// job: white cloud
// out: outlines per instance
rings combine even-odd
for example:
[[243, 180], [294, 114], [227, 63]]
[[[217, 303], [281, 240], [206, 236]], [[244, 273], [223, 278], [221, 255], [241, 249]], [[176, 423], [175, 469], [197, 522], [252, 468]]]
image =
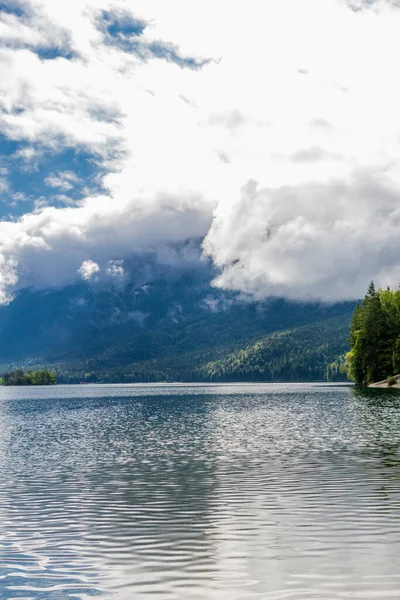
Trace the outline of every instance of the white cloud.
[[5, 167], [0, 167], [0, 197], [3, 197], [4, 194], [9, 191], [9, 179], [8, 181], [9, 170]]
[[[155, 250], [166, 260], [168, 244], [204, 235], [204, 248], [222, 271], [216, 284], [260, 295], [283, 294], [295, 297], [347, 298], [360, 296], [372, 276], [381, 283], [397, 284], [400, 274], [400, 239], [397, 234], [400, 181], [400, 126], [397, 121], [400, 92], [396, 76], [400, 42], [400, 11], [388, 2], [374, 2], [372, 10], [340, 0], [255, 0], [251, 3], [162, 1], [69, 0], [61, 3], [39, 0], [32, 15], [17, 22], [15, 16], [2, 16], [0, 35], [6, 46], [0, 52], [0, 132], [25, 144], [25, 159], [37, 148], [48, 153], [71, 147], [90, 151], [106, 172], [103, 181], [105, 194], [84, 198], [77, 207], [56, 208], [43, 206], [13, 223], [0, 223], [0, 268], [14, 276], [0, 278], [4, 299], [18, 287], [60, 285], [71, 282], [89, 255], [104, 272], [131, 252]], [[183, 56], [214, 59], [199, 71], [160, 59], [142, 59], [104, 42], [104, 33], [96, 27], [101, 10], [124, 11], [151, 23], [144, 33], [147, 45], [158, 39], [174, 45]], [[48, 174], [47, 183], [66, 192], [75, 182], [64, 175], [72, 169], [67, 165], [64, 172]], [[34, 51], [55, 46], [70, 59], [42, 60]]]
[[217, 286], [240, 290], [262, 298], [269, 294], [304, 299], [321, 298], [335, 300], [357, 298], [362, 293], [372, 272], [381, 285], [397, 285], [400, 281], [398, 230], [400, 223], [400, 188], [393, 188], [382, 173], [374, 176], [361, 172], [352, 178], [328, 183], [319, 183], [259, 189], [256, 182], [249, 182], [245, 187], [239, 200], [218, 208], [213, 224], [204, 244], [207, 252], [211, 254], [223, 271], [216, 281]]
[[71, 171], [64, 171], [54, 174], [52, 174], [45, 178], [45, 184], [49, 186], [49, 187], [58, 188], [64, 191], [68, 191], [73, 189], [74, 185], [80, 181], [76, 174]]
[[0, 196], [2, 195], [9, 190], [9, 185], [8, 181], [6, 177], [0, 175]]
[[84, 280], [89, 281], [98, 273], [99, 273], [101, 269], [97, 263], [91, 260], [87, 260], [82, 263], [82, 264], [78, 270], [79, 273]]
[[106, 273], [109, 277], [120, 278], [124, 276], [123, 260], [110, 260], [106, 269]]

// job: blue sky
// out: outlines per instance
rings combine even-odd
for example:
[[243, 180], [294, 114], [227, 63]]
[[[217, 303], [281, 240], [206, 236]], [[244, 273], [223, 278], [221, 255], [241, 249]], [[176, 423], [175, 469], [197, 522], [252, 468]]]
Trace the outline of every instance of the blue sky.
[[[70, 146], [61, 137], [50, 142], [50, 149], [48, 143], [38, 138], [32, 143], [25, 139], [20, 140], [0, 133], [0, 175], [4, 183], [0, 190], [0, 219], [12, 220], [41, 207], [48, 205], [57, 207], [74, 206], [88, 195], [103, 192], [102, 177], [107, 170], [103, 165], [102, 157], [88, 147]], [[113, 10], [94, 10], [93, 24], [102, 35], [104, 45], [116, 48], [124, 54], [130, 54], [145, 62], [154, 58], [173, 63], [182, 68], [200, 69], [208, 60], [181, 54], [179, 48], [172, 43], [157, 39], [149, 40], [142, 37], [150, 23], [143, 19], [135, 17], [130, 11], [117, 8]], [[42, 61], [54, 61], [58, 59], [77, 61], [81, 58], [77, 49], [71, 46], [68, 34], [61, 35], [61, 41], [55, 38], [49, 40], [44, 38], [42, 43], [32, 44], [3, 41], [3, 46], [15, 49], [27, 48]], [[0, 1], [0, 14], [3, 18], [12, 17], [19, 23], [36, 28], [34, 7], [28, 2]], [[118, 115], [98, 104], [90, 109], [94, 117], [99, 120], [118, 122]], [[14, 106], [14, 113], [24, 112], [24, 106]], [[114, 151], [118, 152], [117, 143]]]
[[[7, 183], [7, 187], [0, 195], [0, 218], [4, 220], [12, 220], [39, 207], [49, 204], [56, 207], [73, 206], [90, 193], [102, 191], [102, 182], [101, 177], [103, 170], [95, 155], [74, 148], [66, 149], [59, 149], [55, 152], [33, 148], [24, 142], [12, 141], [0, 135], [0, 169], [4, 170]], [[31, 152], [36, 152], [36, 160], [31, 159]]]
[[400, 182], [400, 143], [398, 69], [400, 13], [395, 2], [352, 0], [256, 0], [252, 3], [172, 0], [67, 0], [0, 0], [0, 302], [8, 302], [16, 290], [28, 286], [40, 288], [66, 285], [82, 278], [122, 276], [124, 261], [132, 254], [154, 252], [161, 263], [171, 261], [171, 248], [190, 239], [203, 239], [203, 253], [220, 269], [215, 285], [264, 297], [270, 295], [334, 300], [360, 297], [371, 277], [383, 285], [396, 285], [400, 278], [399, 206]]

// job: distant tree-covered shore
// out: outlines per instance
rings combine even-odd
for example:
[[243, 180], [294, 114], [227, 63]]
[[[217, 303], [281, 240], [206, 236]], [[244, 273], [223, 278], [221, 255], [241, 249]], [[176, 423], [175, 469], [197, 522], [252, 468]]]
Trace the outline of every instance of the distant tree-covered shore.
[[389, 289], [377, 291], [372, 281], [363, 301], [357, 305], [354, 311], [350, 327], [350, 350], [347, 355], [348, 375], [356, 384], [366, 385], [386, 379], [400, 372], [400, 290], [394, 291]]
[[[156, 332], [151, 332], [151, 341], [156, 351], [155, 356], [138, 359], [135, 343], [130, 342], [109, 348], [103, 353], [88, 358], [74, 357], [56, 362], [51, 365], [57, 376], [57, 382], [63, 384], [100, 383], [193, 382], [248, 382], [347, 381], [345, 366], [345, 355], [348, 350], [348, 334], [353, 306], [349, 306], [344, 313], [297, 327], [284, 329], [250, 337], [248, 343], [227, 343], [223, 341], [220, 346], [216, 341], [202, 348], [190, 348], [186, 335], [179, 344], [172, 334], [162, 339], [158, 336], [156, 344]], [[229, 327], [243, 328], [242, 324], [233, 325], [229, 322]], [[208, 337], [214, 335], [213, 329], [207, 330]], [[196, 330], [196, 336], [200, 336], [200, 332]], [[146, 339], [143, 333], [142, 342]]]
[[3, 375], [0, 380], [0, 383], [5, 386], [18, 386], [41, 385], [56, 385], [56, 378], [54, 372], [44, 369], [36, 371], [29, 370], [25, 373], [22, 369], [17, 369], [17, 370], [5, 373]]

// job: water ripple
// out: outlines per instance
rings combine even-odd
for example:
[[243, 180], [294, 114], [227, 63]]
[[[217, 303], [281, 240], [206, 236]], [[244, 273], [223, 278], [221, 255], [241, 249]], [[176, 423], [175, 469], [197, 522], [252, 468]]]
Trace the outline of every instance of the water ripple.
[[400, 597], [400, 394], [395, 391], [377, 390], [363, 392], [340, 386], [296, 385], [160, 386], [58, 386], [54, 388], [0, 388], [0, 597], [22, 600], [113, 598], [120, 600], [159, 598], [175, 600], [233, 600], [383, 599]]

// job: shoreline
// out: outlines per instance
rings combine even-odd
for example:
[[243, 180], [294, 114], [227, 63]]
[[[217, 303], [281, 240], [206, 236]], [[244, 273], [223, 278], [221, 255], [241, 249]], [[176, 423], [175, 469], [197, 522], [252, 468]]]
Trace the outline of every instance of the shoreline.
[[[371, 384], [367, 387], [372, 388], [380, 388], [389, 389], [387, 388], [394, 389], [400, 389], [400, 374], [397, 374], [384, 380], [374, 383]], [[397, 380], [395, 384], [389, 385], [389, 381], [393, 378]]]

